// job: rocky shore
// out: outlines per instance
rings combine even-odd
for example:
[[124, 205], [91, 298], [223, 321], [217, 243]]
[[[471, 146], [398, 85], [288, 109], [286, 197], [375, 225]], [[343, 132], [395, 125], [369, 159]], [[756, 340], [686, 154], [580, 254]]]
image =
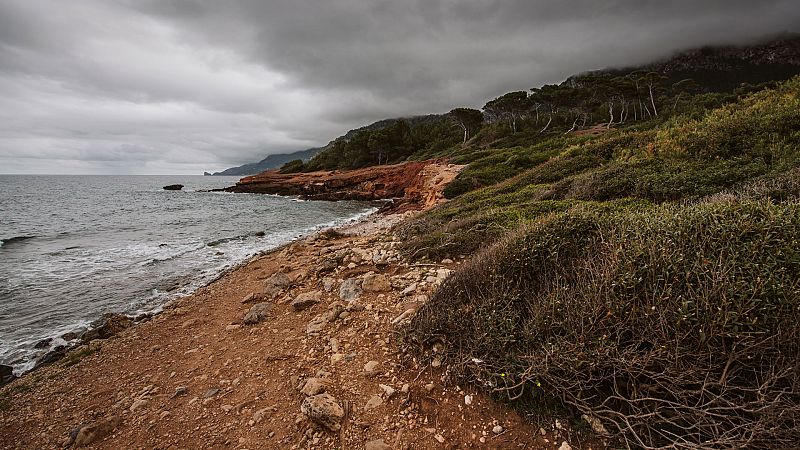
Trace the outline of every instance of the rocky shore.
[[[570, 432], [558, 423], [541, 428], [471, 387], [447, 384], [447, 367], [438, 356], [442, 343], [433, 344], [424, 364], [405, 350], [400, 339], [402, 328], [461, 261], [444, 260], [434, 264], [418, 264], [404, 259], [396, 249], [399, 242], [391, 227], [417, 211], [377, 215], [345, 228], [321, 232], [257, 257], [187, 297], [172, 301], [161, 314], [135, 325], [108, 317], [112, 333], [97, 332], [96, 336], [42, 368], [13, 381], [0, 390], [0, 447], [7, 449], [57, 448], [150, 449], [212, 448], [250, 449], [271, 448], [425, 449], [430, 448], [569, 448]], [[419, 200], [416, 207], [428, 207], [440, 200], [443, 181], [458, 171], [452, 166], [441, 164], [424, 166], [415, 175], [420, 183], [404, 188]]]
[[304, 199], [317, 200], [394, 200], [384, 211], [395, 212], [429, 208], [443, 199], [441, 193], [445, 185], [452, 181], [463, 167], [438, 160], [431, 160], [380, 166], [373, 166], [361, 169], [344, 171], [327, 171], [287, 174], [280, 173], [276, 170], [269, 170], [256, 175], [242, 178], [236, 185], [221, 190], [229, 192], [269, 194], [288, 196], [299, 196]]
[[397, 240], [387, 228], [403, 216], [380, 216], [341, 232], [324, 232], [261, 256], [184, 299], [177, 300], [152, 320], [120, 331], [107, 339], [98, 338], [68, 354], [64, 359], [12, 382], [2, 390], [0, 408], [0, 440], [5, 448], [91, 447], [96, 448], [401, 448], [549, 448], [562, 443], [555, 436], [521, 420], [516, 414], [470, 388], [442, 384], [445, 369], [434, 356], [432, 365], [422, 366], [399, 347], [397, 331], [459, 263], [447, 260], [440, 264], [418, 265], [405, 261], [396, 251]]

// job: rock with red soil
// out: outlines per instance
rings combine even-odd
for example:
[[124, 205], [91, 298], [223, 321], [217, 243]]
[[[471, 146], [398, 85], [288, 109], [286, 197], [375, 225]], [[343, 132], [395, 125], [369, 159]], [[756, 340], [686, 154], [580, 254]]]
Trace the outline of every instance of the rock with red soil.
[[271, 304], [261, 302], [253, 305], [245, 316], [243, 320], [243, 324], [251, 325], [256, 324], [266, 319], [269, 313], [272, 308]]
[[264, 295], [273, 300], [276, 297], [292, 285], [292, 280], [288, 276], [288, 275], [282, 272], [277, 272], [268, 278], [264, 283]]
[[129, 317], [119, 314], [106, 314], [102, 320], [102, 325], [87, 331], [81, 336], [82, 342], [88, 342], [95, 339], [106, 339], [117, 334], [131, 326], [133, 322]]
[[109, 416], [99, 421], [86, 426], [81, 427], [78, 432], [74, 442], [75, 447], [82, 447], [90, 445], [102, 439], [110, 434], [123, 421], [117, 416]]
[[256, 175], [242, 178], [237, 184], [223, 190], [230, 192], [272, 194], [292, 196], [299, 196], [306, 199], [321, 200], [371, 200], [392, 199], [396, 201], [386, 210], [395, 212], [413, 209], [423, 209], [431, 206], [444, 198], [442, 192], [445, 186], [454, 179], [463, 166], [457, 166], [434, 161], [417, 161], [391, 165], [375, 166], [359, 169], [343, 171], [324, 171], [288, 174], [280, 173], [276, 170], [269, 170]]
[[291, 306], [293, 307], [295, 311], [301, 311], [315, 304], [320, 302], [322, 295], [321, 291], [313, 291], [311, 292], [301, 293], [291, 302]]
[[332, 431], [338, 431], [341, 427], [341, 422], [345, 415], [344, 410], [334, 397], [326, 393], [316, 395], [307, 397], [301, 404], [301, 412], [314, 422]]
[[342, 300], [347, 301], [352, 301], [357, 299], [362, 294], [363, 290], [361, 284], [361, 280], [353, 278], [345, 280], [340, 286], [339, 291], [339, 296]]
[[307, 396], [312, 396], [324, 393], [330, 384], [330, 381], [322, 378], [309, 378], [306, 382], [301, 390], [301, 393]]
[[376, 274], [370, 272], [364, 276], [362, 283], [362, 287], [364, 291], [371, 292], [379, 292], [386, 291], [391, 289], [391, 284], [387, 276], [382, 274]]

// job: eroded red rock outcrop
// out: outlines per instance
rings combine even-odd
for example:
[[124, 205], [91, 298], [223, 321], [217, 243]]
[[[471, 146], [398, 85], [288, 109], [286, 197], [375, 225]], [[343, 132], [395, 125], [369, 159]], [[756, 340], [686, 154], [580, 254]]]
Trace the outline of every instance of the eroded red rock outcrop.
[[393, 165], [376, 166], [346, 171], [325, 171], [290, 174], [282, 174], [275, 170], [266, 171], [256, 175], [242, 178], [237, 184], [224, 190], [230, 192], [271, 194], [291, 196], [299, 196], [305, 199], [318, 200], [377, 200], [394, 199], [390, 209], [395, 212], [399, 210], [424, 209], [432, 206], [443, 199], [442, 191], [447, 184], [454, 179], [463, 167], [436, 160], [412, 162]]

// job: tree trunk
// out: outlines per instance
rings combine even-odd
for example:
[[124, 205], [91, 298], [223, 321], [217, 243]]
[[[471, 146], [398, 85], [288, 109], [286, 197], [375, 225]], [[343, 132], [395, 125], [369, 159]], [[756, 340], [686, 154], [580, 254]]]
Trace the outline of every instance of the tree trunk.
[[607, 124], [607, 129], [609, 129], [614, 120], [613, 107], [613, 103], [611, 100], [609, 103], [609, 121]]
[[649, 93], [654, 115], [657, 117], [658, 115], [655, 103], [654, 104], [653, 88], [652, 90], [653, 85], [651, 84], [652, 85], [648, 85], [649, 89]]
[[576, 116], [571, 128], [563, 134], [568, 134], [575, 130], [577, 122], [578, 122], [579, 118], [579, 116]]
[[677, 106], [678, 103], [681, 97], [682, 93], [681, 91], [676, 97], [675, 101], [673, 105], [673, 113], [675, 113]]
[[539, 133], [541, 134], [541, 133], [545, 132], [551, 123], [552, 121], [552, 113], [550, 113], [549, 116], [549, 118], [545, 126], [541, 129]]
[[648, 117], [652, 118], [653, 116], [651, 112], [647, 106], [647, 105], [643, 103], [642, 105], [644, 109], [645, 112], [647, 113]]

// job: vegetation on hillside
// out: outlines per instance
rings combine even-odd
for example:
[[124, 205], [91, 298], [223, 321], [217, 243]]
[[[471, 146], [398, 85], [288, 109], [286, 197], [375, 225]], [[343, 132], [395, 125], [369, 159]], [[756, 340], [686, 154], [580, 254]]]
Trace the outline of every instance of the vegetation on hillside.
[[[462, 148], [452, 153], [454, 160], [470, 165], [449, 188], [453, 200], [403, 225], [404, 250], [414, 259], [469, 258], [436, 292], [405, 331], [405, 343], [419, 352], [441, 342], [452, 382], [473, 382], [526, 411], [547, 412], [602, 424], [617, 445], [647, 448], [780, 448], [800, 440], [800, 244], [800, 76], [770, 88], [751, 88], [732, 94], [686, 94], [672, 100], [675, 115], [660, 109], [660, 119], [614, 128], [598, 136], [552, 133], [524, 142], [514, 141], [513, 124], [487, 124], [472, 141], [494, 142], [487, 148]], [[515, 145], [496, 148], [505, 141]]]
[[[473, 382], [523, 410], [590, 421], [617, 445], [640, 448], [782, 448], [800, 442], [800, 207], [800, 77], [752, 85], [734, 82], [744, 74], [761, 83], [770, 72], [719, 72], [702, 51], [686, 58], [704, 60], [699, 81], [647, 70], [604, 71], [577, 75], [562, 83], [507, 93], [486, 103], [481, 111], [462, 107], [422, 121], [396, 120], [355, 132], [306, 163], [294, 161], [284, 171], [330, 170], [444, 157], [467, 168], [444, 190], [450, 201], [399, 226], [403, 250], [413, 260], [457, 259], [465, 263], [438, 289], [404, 332], [406, 345], [422, 357], [433, 344], [442, 344], [451, 382]], [[775, 73], [797, 70], [780, 65]]]
[[800, 351], [800, 205], [729, 199], [686, 206], [667, 204], [641, 210], [596, 208], [585, 203], [525, 225], [473, 258], [450, 278], [418, 313], [405, 340], [424, 347], [443, 340], [452, 375], [477, 384], [518, 405], [564, 408], [599, 420], [611, 435], [633, 447], [784, 448], [800, 441], [800, 375], [797, 366]]
[[[596, 137], [578, 136], [554, 136], [531, 146], [483, 150], [460, 156], [455, 161], [470, 164], [446, 192], [457, 198], [412, 222], [407, 228], [409, 251], [419, 256], [437, 258], [468, 253], [521, 222], [538, 218], [546, 213], [565, 210], [580, 202], [611, 202], [603, 207], [626, 205], [639, 208], [647, 204], [668, 201], [693, 200], [731, 188], [753, 179], [766, 178], [800, 165], [800, 78], [795, 78], [773, 89], [761, 90], [740, 100], [709, 111], [701, 117], [677, 116], [650, 128], [635, 127], [612, 131]], [[475, 184], [492, 184], [467, 193]]]

